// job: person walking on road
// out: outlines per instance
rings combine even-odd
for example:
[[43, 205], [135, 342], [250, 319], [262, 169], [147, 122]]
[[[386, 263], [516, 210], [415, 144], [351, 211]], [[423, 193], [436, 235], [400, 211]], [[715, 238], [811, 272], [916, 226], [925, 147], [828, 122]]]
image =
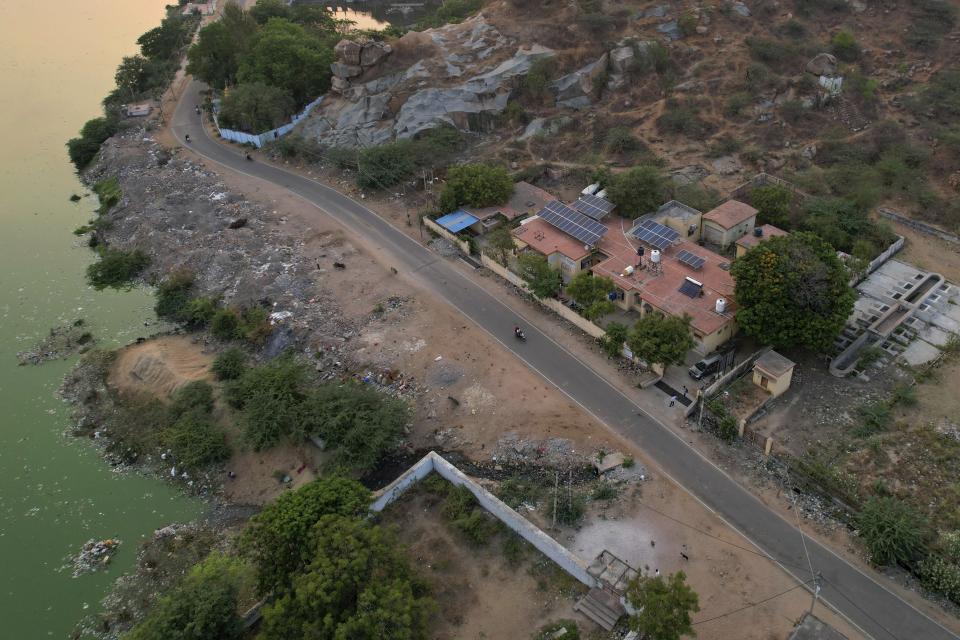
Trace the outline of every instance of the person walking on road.
[[674, 407], [676, 403], [677, 399], [677, 395], [672, 395], [669, 402], [669, 407]]

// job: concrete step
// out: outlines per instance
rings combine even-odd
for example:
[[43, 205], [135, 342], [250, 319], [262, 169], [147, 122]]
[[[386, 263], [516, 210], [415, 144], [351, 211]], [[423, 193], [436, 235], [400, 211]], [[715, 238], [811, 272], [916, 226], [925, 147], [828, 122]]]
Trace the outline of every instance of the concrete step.
[[617, 597], [601, 589], [593, 588], [583, 598], [574, 605], [574, 610], [579, 611], [606, 630], [612, 630], [620, 618], [625, 612]]

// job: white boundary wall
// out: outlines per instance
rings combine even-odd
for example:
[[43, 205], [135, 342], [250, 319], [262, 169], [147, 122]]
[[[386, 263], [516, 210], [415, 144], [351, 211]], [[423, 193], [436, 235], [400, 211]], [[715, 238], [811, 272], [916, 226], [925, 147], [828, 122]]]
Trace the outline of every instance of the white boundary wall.
[[309, 115], [323, 100], [324, 96], [320, 96], [314, 101], [309, 104], [298, 114], [294, 115], [290, 123], [285, 124], [278, 128], [259, 134], [252, 134], [220, 127], [216, 114], [214, 112], [214, 121], [221, 137], [241, 144], [250, 143], [261, 149], [265, 144], [285, 135], [291, 131], [301, 120]]
[[555, 540], [516, 512], [439, 455], [431, 451], [392, 483], [382, 490], [369, 509], [375, 512], [379, 512], [402, 495], [408, 489], [434, 471], [453, 485], [466, 487], [474, 496], [482, 507], [580, 582], [591, 588], [598, 586], [597, 580], [589, 574], [586, 563]]

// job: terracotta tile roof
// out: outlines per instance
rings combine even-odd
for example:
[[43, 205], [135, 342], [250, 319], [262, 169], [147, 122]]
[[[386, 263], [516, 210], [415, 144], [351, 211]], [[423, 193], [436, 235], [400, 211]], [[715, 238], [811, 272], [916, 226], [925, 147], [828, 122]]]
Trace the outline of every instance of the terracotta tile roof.
[[[711, 334], [733, 319], [736, 306], [733, 298], [734, 282], [728, 271], [719, 266], [726, 263], [725, 258], [693, 243], [681, 241], [661, 253], [661, 274], [653, 277], [647, 269], [637, 269], [628, 276], [622, 275], [627, 266], [636, 266], [638, 262], [636, 247], [643, 244], [625, 234], [629, 223], [618, 218], [604, 222], [610, 230], [604, 237], [599, 247], [601, 252], [609, 257], [591, 268], [594, 273], [609, 277], [630, 296], [634, 292], [640, 292], [642, 299], [661, 311], [671, 315], [690, 314], [692, 327], [705, 334]], [[704, 296], [692, 299], [678, 290], [687, 276], [702, 283]], [[703, 267], [695, 270], [680, 262], [675, 256], [684, 249], [705, 259]], [[724, 298], [727, 302], [726, 309], [723, 315], [716, 313], [715, 306], [717, 298]], [[649, 256], [648, 251], [642, 263], [647, 264]]]
[[469, 213], [480, 220], [484, 220], [500, 213], [509, 220], [525, 216], [533, 215], [542, 209], [549, 202], [558, 199], [548, 192], [526, 182], [522, 181], [514, 184], [514, 192], [508, 201], [502, 205], [481, 208], [461, 207], [461, 209]]
[[703, 220], [714, 222], [725, 229], [730, 229], [747, 220], [757, 214], [757, 210], [748, 204], [735, 200], [729, 200], [703, 215]]
[[512, 235], [523, 242], [536, 251], [546, 256], [559, 253], [573, 260], [580, 260], [590, 254], [590, 249], [585, 249], [583, 244], [539, 218], [533, 218], [511, 231]]
[[769, 224], [765, 224], [760, 227], [762, 230], [762, 235], [758, 237], [752, 232], [742, 237], [736, 241], [736, 245], [749, 249], [772, 237], [783, 236], [789, 235], [788, 232]]

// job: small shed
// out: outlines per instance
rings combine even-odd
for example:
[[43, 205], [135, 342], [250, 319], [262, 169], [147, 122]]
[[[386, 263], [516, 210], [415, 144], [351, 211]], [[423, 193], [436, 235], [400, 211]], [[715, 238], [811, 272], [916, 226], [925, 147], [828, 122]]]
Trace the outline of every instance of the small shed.
[[753, 383], [767, 391], [774, 397], [781, 395], [789, 388], [795, 363], [771, 349], [759, 357], [754, 364], [753, 373]]
[[456, 234], [467, 229], [471, 229], [478, 233], [482, 231], [482, 227], [479, 222], [478, 218], [462, 210], [458, 210], [436, 219], [436, 223], [453, 234]]
[[126, 106], [126, 115], [129, 117], [144, 117], [149, 115], [152, 109], [151, 103], [147, 102], [132, 104]]

